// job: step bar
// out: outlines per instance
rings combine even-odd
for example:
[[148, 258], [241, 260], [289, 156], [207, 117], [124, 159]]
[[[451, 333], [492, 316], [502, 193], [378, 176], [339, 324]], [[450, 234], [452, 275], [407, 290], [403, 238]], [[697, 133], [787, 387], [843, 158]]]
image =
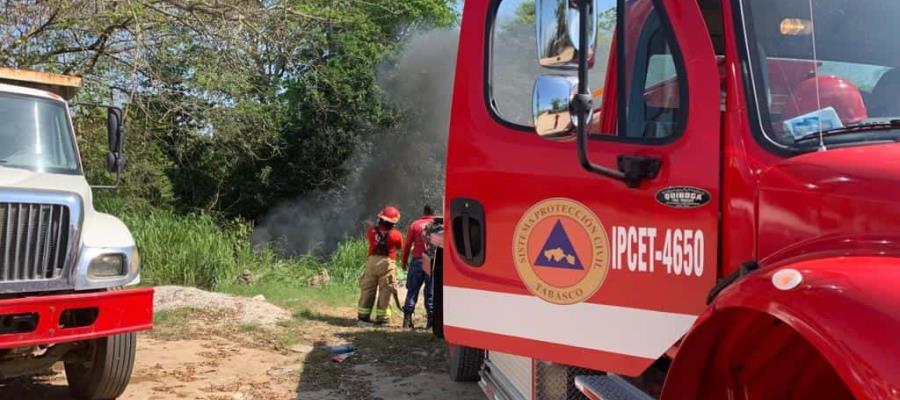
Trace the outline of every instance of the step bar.
[[652, 400], [654, 399], [624, 379], [614, 374], [608, 374], [606, 375], [580, 375], [575, 377], [575, 385], [577, 389], [591, 400]]

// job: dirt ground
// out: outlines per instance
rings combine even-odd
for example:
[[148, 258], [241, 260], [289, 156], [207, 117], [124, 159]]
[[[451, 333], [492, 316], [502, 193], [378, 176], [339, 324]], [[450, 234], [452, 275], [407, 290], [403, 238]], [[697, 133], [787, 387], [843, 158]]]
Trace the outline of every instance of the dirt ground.
[[[423, 329], [408, 331], [399, 328], [399, 317], [395, 315], [391, 326], [382, 328], [356, 326], [354, 307], [323, 307], [299, 312], [290, 320], [268, 328], [241, 324], [240, 313], [226, 311], [169, 310], [163, 318], [158, 318], [155, 331], [140, 335], [136, 364], [130, 384], [121, 399], [133, 400], [203, 399], [210, 400], [273, 400], [290, 399], [313, 400], [338, 399], [427, 399], [450, 400], [485, 399], [476, 383], [453, 383], [446, 375], [445, 349], [442, 342]], [[0, 399], [69, 399], [62, 366], [58, 365], [44, 376], [0, 382]], [[349, 343], [357, 348], [357, 352], [341, 363], [333, 362], [328, 346]]]

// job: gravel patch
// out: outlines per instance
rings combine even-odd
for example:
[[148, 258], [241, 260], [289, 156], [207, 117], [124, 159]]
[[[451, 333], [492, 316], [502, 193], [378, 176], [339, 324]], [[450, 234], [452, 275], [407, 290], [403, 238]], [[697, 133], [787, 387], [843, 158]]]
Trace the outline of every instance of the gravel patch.
[[186, 308], [206, 311], [232, 313], [236, 316], [240, 324], [256, 326], [267, 328], [274, 328], [278, 322], [291, 320], [291, 312], [267, 302], [262, 295], [251, 298], [206, 291], [192, 287], [174, 286], [155, 286], [154, 307], [154, 312]]

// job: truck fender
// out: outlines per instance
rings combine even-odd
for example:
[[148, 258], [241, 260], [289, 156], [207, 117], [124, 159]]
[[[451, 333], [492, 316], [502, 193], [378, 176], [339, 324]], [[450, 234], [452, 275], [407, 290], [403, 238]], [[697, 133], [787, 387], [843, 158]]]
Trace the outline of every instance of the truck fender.
[[111, 215], [94, 211], [88, 211], [85, 216], [82, 238], [82, 244], [89, 247], [129, 247], [135, 245], [135, 241], [130, 231], [123, 221]]
[[[711, 398], [753, 385], [762, 393], [795, 393], [783, 398], [802, 398], [812, 393], [800, 394], [804, 382], [818, 377], [818, 382], [807, 387], [833, 398], [840, 389], [857, 398], [897, 398], [900, 394], [900, 311], [900, 291], [896, 290], [900, 277], [900, 257], [833, 257], [785, 263], [764, 267], [746, 276], [724, 290], [701, 316], [683, 340], [672, 363], [663, 391], [663, 399]], [[798, 353], [797, 347], [807, 347], [807, 353], [788, 362], [787, 352]], [[798, 372], [817, 362], [820, 375]], [[821, 384], [821, 377], [836, 375], [833, 385]], [[741, 387], [732, 386], [745, 378], [758, 382], [740, 382]], [[821, 375], [829, 368], [832, 374]]]
[[[75, 285], [75, 290], [82, 290], [105, 289], [136, 284], [139, 280], [140, 268], [139, 254], [133, 237], [125, 224], [119, 219], [111, 215], [89, 210], [86, 213], [82, 227], [81, 244], [78, 260], [71, 273], [71, 278]], [[127, 273], [120, 278], [113, 278], [93, 280], [87, 275], [90, 262], [97, 256], [110, 253], [123, 254]]]

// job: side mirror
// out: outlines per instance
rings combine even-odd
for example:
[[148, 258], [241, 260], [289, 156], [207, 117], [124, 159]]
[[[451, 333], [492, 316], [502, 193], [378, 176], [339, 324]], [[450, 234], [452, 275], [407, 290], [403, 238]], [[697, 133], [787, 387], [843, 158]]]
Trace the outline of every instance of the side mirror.
[[[644, 168], [644, 160], [632, 163], [633, 168], [620, 161], [619, 170], [593, 163], [588, 156], [588, 127], [593, 108], [591, 94], [588, 87], [589, 69], [593, 61], [597, 32], [598, 0], [536, 0], [536, 14], [538, 59], [541, 66], [553, 68], [577, 68], [578, 79], [562, 76], [540, 76], [535, 83], [533, 95], [533, 115], [536, 132], [541, 136], [556, 139], [568, 139], [574, 136], [577, 140], [577, 153], [580, 165], [587, 171], [624, 182], [631, 188], [638, 187], [641, 181], [654, 178], [658, 172], [659, 163]], [[617, 11], [625, 9], [626, 0], [617, 0]], [[617, 18], [621, 18], [623, 14], [617, 14]], [[573, 133], [573, 125], [577, 132]]]
[[124, 114], [122, 109], [115, 107], [108, 107], [107, 119], [108, 141], [107, 163], [106, 167], [108, 172], [119, 174], [123, 168], [124, 162], [122, 153], [124, 137]]
[[583, 1], [589, 2], [588, 35], [588, 41], [587, 52], [589, 67], [593, 65], [597, 31], [597, 22], [599, 15], [598, 6], [595, 0], [536, 0], [536, 17], [538, 61], [541, 66], [552, 68], [574, 69], [578, 67], [579, 51], [579, 15], [579, 3]]
[[554, 75], [541, 75], [536, 80], [533, 87], [533, 104], [532, 111], [534, 126], [537, 134], [542, 137], [553, 140], [569, 140], [575, 138], [577, 122], [571, 111], [571, 103], [577, 92], [577, 78], [572, 76]]

